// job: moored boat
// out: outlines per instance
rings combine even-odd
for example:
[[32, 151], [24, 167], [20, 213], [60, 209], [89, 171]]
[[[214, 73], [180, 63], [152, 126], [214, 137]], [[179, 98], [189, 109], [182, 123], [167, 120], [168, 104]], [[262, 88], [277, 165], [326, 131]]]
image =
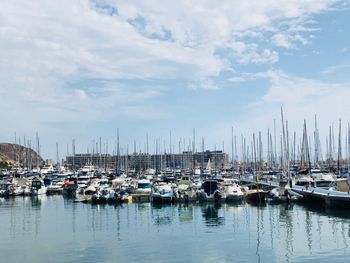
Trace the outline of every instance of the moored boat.
[[201, 191], [199, 193], [199, 199], [200, 201], [215, 202], [220, 202], [222, 198], [222, 194], [220, 190], [219, 189], [217, 180], [210, 179], [203, 182]]
[[77, 193], [78, 188], [77, 179], [76, 177], [70, 177], [65, 181], [63, 185], [63, 189], [62, 193], [66, 196], [71, 197], [75, 197]]
[[242, 201], [244, 198], [244, 194], [241, 188], [242, 187], [238, 185], [237, 180], [231, 179], [226, 179], [223, 184], [223, 188], [225, 199], [227, 202]]
[[167, 202], [174, 202], [176, 199], [176, 195], [174, 186], [172, 183], [164, 182], [155, 182], [153, 185], [151, 195], [151, 201], [154, 202], [162, 203]]
[[47, 190], [47, 188], [42, 180], [36, 177], [34, 177], [31, 184], [31, 195], [39, 195], [46, 194]]

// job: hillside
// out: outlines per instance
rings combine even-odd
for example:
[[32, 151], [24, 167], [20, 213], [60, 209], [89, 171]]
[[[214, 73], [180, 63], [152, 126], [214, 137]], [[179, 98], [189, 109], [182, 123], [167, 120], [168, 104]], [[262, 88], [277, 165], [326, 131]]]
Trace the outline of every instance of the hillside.
[[37, 160], [37, 157], [40, 162], [40, 163], [44, 161], [43, 160], [40, 156], [39, 157], [35, 151], [29, 148], [25, 147], [21, 145], [9, 143], [0, 143], [0, 162], [3, 162], [12, 163], [15, 161], [17, 161], [27, 166], [31, 164], [36, 164]]

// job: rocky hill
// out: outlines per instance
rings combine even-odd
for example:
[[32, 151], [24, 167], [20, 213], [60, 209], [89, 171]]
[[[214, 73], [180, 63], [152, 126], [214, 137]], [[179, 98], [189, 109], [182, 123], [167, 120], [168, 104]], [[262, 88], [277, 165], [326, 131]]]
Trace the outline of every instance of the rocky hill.
[[38, 159], [41, 164], [44, 160], [33, 150], [29, 148], [25, 147], [21, 145], [9, 143], [0, 143], [0, 162], [1, 162], [11, 163], [18, 162], [25, 165], [25, 166], [29, 166], [31, 164], [36, 164]]

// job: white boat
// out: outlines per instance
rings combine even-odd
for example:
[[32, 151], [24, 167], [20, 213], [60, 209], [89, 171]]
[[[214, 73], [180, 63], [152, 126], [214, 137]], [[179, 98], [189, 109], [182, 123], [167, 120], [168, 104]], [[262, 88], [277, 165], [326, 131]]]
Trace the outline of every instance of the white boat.
[[196, 190], [194, 187], [193, 189], [193, 184], [192, 182], [187, 175], [183, 175], [178, 183], [177, 188], [177, 197], [179, 201], [187, 202], [192, 201], [196, 201], [197, 199], [197, 189], [199, 189], [200, 189], [200, 185]]
[[196, 176], [200, 176], [201, 174], [201, 169], [198, 167], [197, 166], [194, 170], [194, 175]]
[[17, 183], [15, 179], [15, 178], [11, 177], [13, 178], [9, 178], [5, 183], [4, 181], [1, 185], [0, 196], [8, 196], [17, 195]]
[[196, 190], [200, 190], [202, 186], [202, 182], [203, 183], [199, 176], [195, 176], [195, 174], [192, 179], [192, 188]]
[[320, 172], [318, 173], [312, 173], [311, 176], [312, 177], [314, 178], [315, 183], [317, 187], [328, 188], [329, 188], [330, 184], [331, 184], [335, 181], [336, 175], [332, 174], [333, 173]]
[[137, 194], [150, 194], [152, 190], [152, 185], [150, 180], [148, 179], [141, 179], [137, 181], [137, 186], [135, 192]]
[[170, 169], [171, 168], [166, 168], [162, 176], [160, 177], [163, 179], [170, 182], [170, 181], [174, 181], [176, 180], [174, 170]]
[[39, 195], [46, 194], [47, 190], [47, 188], [44, 184], [44, 183], [41, 179], [34, 177], [31, 184], [31, 195]]
[[77, 177], [77, 183], [79, 188], [83, 189], [87, 187], [90, 183], [90, 181], [94, 176], [96, 171], [94, 166], [89, 164], [88, 164], [79, 169]]
[[111, 187], [111, 184], [107, 178], [103, 178], [97, 181], [97, 183], [98, 186], [96, 187], [100, 190], [102, 190], [107, 189]]
[[153, 185], [151, 195], [151, 201], [155, 203], [174, 202], [176, 198], [175, 187], [172, 183], [159, 182], [155, 182]]
[[52, 164], [48, 165], [45, 165], [42, 169], [41, 167], [40, 173], [43, 177], [44, 176], [54, 173], [54, 169]]
[[[56, 179], [52, 179], [49, 185], [47, 185], [47, 194], [55, 194], [62, 193], [63, 189], [64, 181], [62, 178], [54, 178]], [[44, 182], [45, 184], [45, 179]]]
[[87, 195], [92, 195], [96, 193], [97, 191], [96, 187], [95, 186], [91, 184], [91, 185], [87, 187], [84, 191], [84, 194]]
[[234, 201], [239, 201], [243, 200], [244, 196], [244, 194], [241, 188], [242, 187], [238, 185], [237, 180], [233, 179], [225, 179], [223, 185], [223, 189], [224, 193], [223, 194], [227, 202]]
[[146, 173], [144, 174], [146, 179], [150, 180], [154, 179], [156, 174], [156, 170], [154, 169], [148, 169], [144, 172]]
[[336, 175], [335, 175], [331, 173], [327, 173], [320, 171], [316, 170], [312, 170], [311, 174], [305, 175], [299, 175], [296, 180], [296, 185], [303, 186], [307, 185], [317, 187], [325, 188], [325, 189], [329, 188], [329, 185], [333, 183], [335, 181]]
[[[335, 181], [334, 185], [327, 189], [319, 187], [308, 186], [308, 185], [303, 186], [295, 185], [292, 187], [292, 191], [296, 192], [298, 194], [302, 195], [305, 202], [315, 202], [319, 204], [323, 204], [329, 207], [334, 207], [345, 208], [350, 206], [350, 195], [346, 189], [347, 184], [345, 180], [340, 180], [336, 182]], [[339, 190], [333, 190], [337, 188]]]
[[125, 183], [126, 177], [124, 176], [120, 176], [112, 180], [112, 186], [115, 188], [121, 188], [124, 183]]
[[93, 177], [95, 173], [96, 170], [94, 165], [88, 164], [87, 164], [81, 168], [78, 173], [80, 178], [89, 179]]
[[175, 172], [175, 176], [176, 178], [180, 178], [181, 176], [181, 169], [176, 169]]
[[31, 189], [29, 185], [21, 185], [20, 187], [19, 185], [18, 194], [18, 195], [25, 196], [30, 196], [31, 194]]
[[26, 178], [21, 178], [17, 180], [17, 184], [18, 186], [16, 191], [17, 193], [17, 195], [23, 196], [27, 196], [31, 195], [31, 180]]
[[19, 187], [16, 180], [13, 180], [12, 184], [11, 182], [7, 182], [5, 189], [6, 189], [6, 194], [4, 195], [9, 196], [15, 196], [19, 195], [20, 187], [20, 185]]
[[205, 169], [204, 168], [203, 175], [205, 178], [210, 177], [211, 177], [211, 163], [210, 159], [209, 159]]

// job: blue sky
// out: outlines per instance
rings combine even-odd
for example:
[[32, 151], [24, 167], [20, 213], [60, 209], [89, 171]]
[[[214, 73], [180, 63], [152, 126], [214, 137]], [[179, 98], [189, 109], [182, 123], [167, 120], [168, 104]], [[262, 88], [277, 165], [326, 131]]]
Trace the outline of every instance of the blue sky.
[[350, 105], [346, 99], [350, 97], [349, 78], [350, 60], [349, 1], [286, 1], [282, 4], [278, 0], [258, 1], [148, 1], [90, 0], [34, 1], [14, 0], [0, 3], [0, 87], [2, 122], [0, 129], [0, 141], [14, 141], [14, 133], [34, 140], [35, 132], [39, 132], [44, 158], [55, 158], [55, 143], [59, 142], [61, 158], [66, 154], [66, 146], [75, 138], [78, 152], [85, 152], [88, 147], [101, 136], [104, 142], [108, 140], [110, 152], [116, 139], [116, 129], [120, 129], [121, 144], [132, 144], [134, 140], [143, 147], [148, 132], [151, 146], [156, 138], [168, 143], [170, 130], [176, 150], [180, 138], [190, 139], [195, 127], [197, 139], [196, 149], [201, 149], [200, 138], [204, 136], [207, 149], [221, 148], [224, 141], [226, 150], [230, 149], [231, 129], [233, 125], [235, 135], [251, 138], [253, 132], [262, 131], [264, 135], [276, 118], [280, 135], [280, 107], [283, 103], [290, 130], [301, 135], [304, 118], [312, 131], [314, 114], [318, 116], [322, 142], [325, 141], [329, 126], [341, 118], [345, 126], [349, 119]]

